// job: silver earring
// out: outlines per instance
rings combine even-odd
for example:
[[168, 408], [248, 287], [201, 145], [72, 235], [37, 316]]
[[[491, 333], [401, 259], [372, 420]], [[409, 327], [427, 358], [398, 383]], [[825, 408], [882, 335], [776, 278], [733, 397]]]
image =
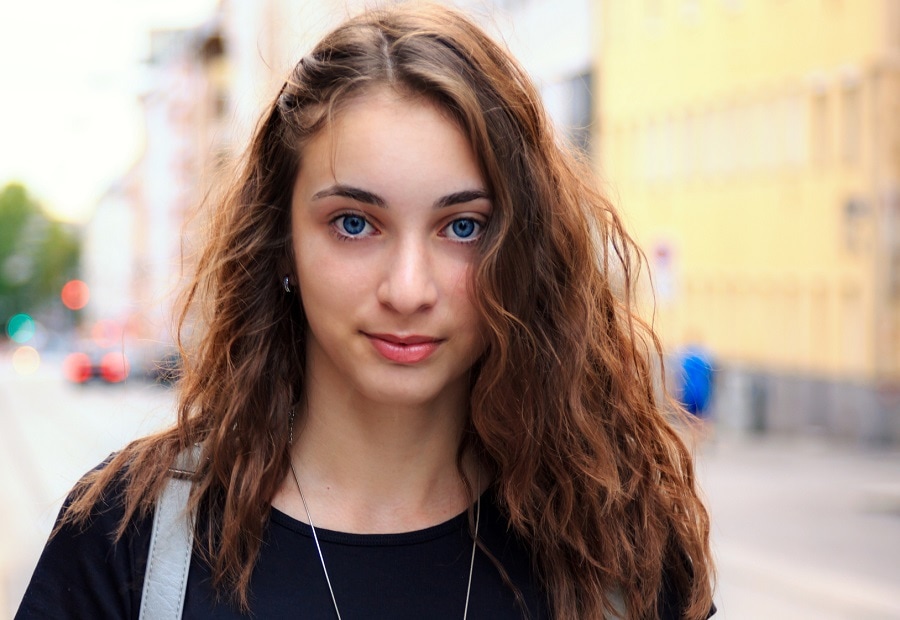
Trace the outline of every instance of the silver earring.
[[292, 289], [290, 283], [289, 276], [284, 276], [283, 281], [283, 286], [286, 293], [291, 293]]

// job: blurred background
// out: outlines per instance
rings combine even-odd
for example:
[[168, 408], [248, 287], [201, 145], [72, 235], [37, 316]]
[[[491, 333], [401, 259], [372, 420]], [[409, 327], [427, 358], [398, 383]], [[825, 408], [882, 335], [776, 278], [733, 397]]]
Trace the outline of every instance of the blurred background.
[[[590, 157], [606, 190], [649, 259], [650, 280], [643, 303], [667, 350], [672, 390], [707, 429], [696, 447], [698, 470], [710, 506], [720, 575], [716, 598], [721, 618], [900, 618], [900, 0], [457, 0], [516, 55], [535, 80], [562, 136]], [[174, 295], [191, 268], [202, 223], [197, 208], [227, 183], [231, 163], [240, 156], [264, 104], [276, 93], [287, 71], [327, 29], [370, 2], [345, 0], [35, 0], [0, 5], [0, 397], [0, 618], [12, 617], [65, 493], [82, 473], [126, 441], [170, 422], [178, 360], [172, 348]]]

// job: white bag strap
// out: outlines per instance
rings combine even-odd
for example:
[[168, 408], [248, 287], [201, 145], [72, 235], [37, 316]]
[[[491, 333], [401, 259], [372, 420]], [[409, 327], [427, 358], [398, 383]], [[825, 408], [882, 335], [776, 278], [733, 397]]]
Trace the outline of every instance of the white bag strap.
[[149, 551], [144, 580], [139, 619], [144, 620], [179, 620], [182, 616], [193, 544], [193, 525], [196, 515], [187, 513], [187, 506], [192, 484], [191, 479], [199, 463], [200, 445], [195, 446], [180, 453], [173, 467], [169, 470], [171, 474], [157, 502], [153, 523]]

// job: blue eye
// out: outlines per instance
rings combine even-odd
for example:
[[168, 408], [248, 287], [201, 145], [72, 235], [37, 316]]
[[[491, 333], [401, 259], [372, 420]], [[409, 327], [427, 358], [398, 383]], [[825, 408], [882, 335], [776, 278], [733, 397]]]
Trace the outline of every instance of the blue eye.
[[354, 215], [348, 215], [344, 217], [344, 230], [349, 235], [357, 235], [366, 229], [366, 221], [361, 217]]
[[365, 229], [367, 223], [365, 219], [354, 215], [342, 216], [342, 229], [348, 234], [354, 236], [361, 234]]
[[467, 238], [473, 234], [475, 230], [475, 223], [471, 220], [466, 219], [464, 220], [457, 220], [453, 222], [451, 226], [454, 233], [461, 238]]
[[472, 218], [460, 218], [451, 222], [447, 228], [448, 236], [457, 240], [464, 241], [470, 241], [476, 239], [483, 227], [482, 223]]

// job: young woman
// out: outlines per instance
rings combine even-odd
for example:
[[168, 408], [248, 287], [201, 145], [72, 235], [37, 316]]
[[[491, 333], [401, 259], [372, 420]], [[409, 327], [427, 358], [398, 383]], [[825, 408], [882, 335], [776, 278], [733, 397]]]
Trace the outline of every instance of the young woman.
[[528, 78], [513, 60], [464, 16], [445, 8], [404, 6], [365, 13], [337, 28], [298, 63], [259, 124], [242, 174], [216, 214], [210, 241], [188, 296], [193, 337], [185, 346], [177, 424], [167, 431], [135, 441], [81, 480], [66, 503], [17, 617], [137, 618], [139, 613], [154, 512], [177, 457], [198, 446], [187, 510], [197, 514], [183, 612], [185, 618], [656, 618], [707, 618], [712, 608], [708, 517], [697, 492], [690, 455], [668, 420], [672, 411], [656, 394], [658, 339], [633, 313], [632, 290], [641, 256], [591, 179], [588, 167], [561, 145]]

